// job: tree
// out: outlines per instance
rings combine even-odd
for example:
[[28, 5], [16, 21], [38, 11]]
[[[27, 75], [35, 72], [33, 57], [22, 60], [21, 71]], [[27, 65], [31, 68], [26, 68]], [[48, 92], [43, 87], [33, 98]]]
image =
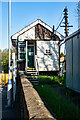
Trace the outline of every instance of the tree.
[[0, 49], [0, 74], [2, 71], [2, 67], [1, 63], [2, 59], [2, 51]]
[[0, 62], [2, 59], [2, 52], [0, 48]]
[[4, 49], [6, 50], [3, 50], [2, 55], [2, 63], [1, 61], [2, 66], [2, 70], [6, 73], [8, 73], [9, 60], [9, 57], [8, 53], [9, 53], [8, 49]]
[[[0, 64], [1, 62], [0, 67], [0, 69], [2, 65], [2, 70], [6, 73], [8, 73], [9, 63], [9, 51], [10, 50], [6, 49], [2, 51], [0, 49]], [[16, 55], [16, 49], [14, 47], [13, 50], [11, 48], [11, 59], [12, 57], [12, 52], [15, 52]], [[1, 69], [0, 71], [1, 73]]]

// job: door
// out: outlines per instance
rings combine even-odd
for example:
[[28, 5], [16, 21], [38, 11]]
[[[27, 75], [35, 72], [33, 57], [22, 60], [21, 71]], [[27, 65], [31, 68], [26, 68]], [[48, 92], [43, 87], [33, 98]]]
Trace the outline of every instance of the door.
[[28, 46], [27, 53], [27, 57], [28, 67], [34, 67], [34, 46]]

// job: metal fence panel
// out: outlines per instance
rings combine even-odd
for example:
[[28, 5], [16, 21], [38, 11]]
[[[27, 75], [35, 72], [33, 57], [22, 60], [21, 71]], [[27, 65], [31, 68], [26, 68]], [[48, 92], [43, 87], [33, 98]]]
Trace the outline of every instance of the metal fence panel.
[[72, 70], [72, 40], [71, 39], [67, 41], [66, 44], [66, 86], [70, 88], [72, 88], [72, 73], [73, 75]]

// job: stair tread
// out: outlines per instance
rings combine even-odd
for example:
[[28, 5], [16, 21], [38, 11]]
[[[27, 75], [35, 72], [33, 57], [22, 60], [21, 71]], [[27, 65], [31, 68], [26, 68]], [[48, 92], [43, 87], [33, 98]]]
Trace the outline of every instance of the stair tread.
[[27, 77], [34, 77], [38, 75], [36, 75], [27, 75]]
[[33, 82], [40, 82], [38, 81], [30, 81]]
[[[38, 77], [38, 73], [35, 68], [27, 68], [27, 74], [26, 74], [29, 81], [32, 82], [33, 82], [38, 85], [39, 82]], [[34, 77], [35, 77], [35, 78], [34, 79]]]
[[27, 74], [37, 74], [37, 71], [27, 71]]
[[27, 73], [27, 75], [33, 75], [31, 74], [35, 75], [38, 73]]
[[32, 79], [27, 79], [31, 81], [31, 80], [36, 81], [38, 80], [34, 79], [36, 80]]
[[39, 81], [36, 79], [30, 79], [28, 80]]
[[36, 71], [36, 69], [29, 69], [26, 71]]

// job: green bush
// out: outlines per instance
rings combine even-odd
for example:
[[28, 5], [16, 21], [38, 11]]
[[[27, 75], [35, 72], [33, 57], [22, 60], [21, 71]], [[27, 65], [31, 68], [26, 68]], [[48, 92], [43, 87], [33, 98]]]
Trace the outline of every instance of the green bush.
[[56, 85], [54, 84], [58, 85], [57, 84], [59, 85], [64, 84], [64, 77], [54, 76], [40, 76], [39, 79], [40, 84], [47, 85], [45, 84]]

